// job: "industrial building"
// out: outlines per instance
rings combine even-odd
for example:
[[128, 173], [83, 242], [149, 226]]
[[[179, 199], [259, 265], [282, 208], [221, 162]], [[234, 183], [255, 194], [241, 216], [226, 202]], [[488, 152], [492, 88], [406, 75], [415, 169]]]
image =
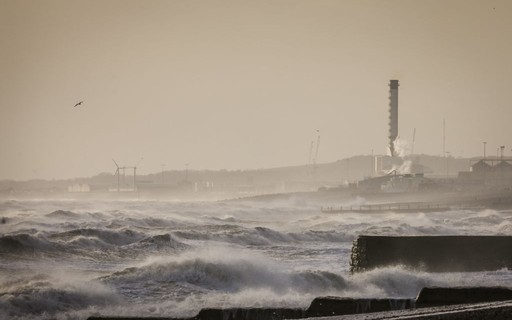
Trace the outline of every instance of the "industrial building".
[[460, 184], [470, 187], [472, 186], [481, 188], [482, 186], [491, 188], [496, 187], [512, 186], [512, 158], [498, 157], [494, 158], [484, 158], [472, 161], [472, 163], [470, 171], [459, 172], [458, 177]]

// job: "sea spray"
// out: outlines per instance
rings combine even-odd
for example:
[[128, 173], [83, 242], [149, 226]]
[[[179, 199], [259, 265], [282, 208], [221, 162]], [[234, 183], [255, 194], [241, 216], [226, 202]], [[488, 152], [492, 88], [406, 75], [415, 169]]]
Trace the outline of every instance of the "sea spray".
[[[509, 211], [485, 210], [454, 210], [447, 212], [406, 214], [393, 212], [364, 214], [349, 212], [341, 214], [322, 214], [317, 203], [296, 200], [261, 202], [250, 201], [187, 203], [156, 201], [8, 201], [0, 204], [0, 213], [8, 218], [8, 223], [1, 225], [0, 251], [0, 300], [1, 318], [40, 319], [85, 319], [91, 315], [148, 316], [176, 317], [193, 316], [203, 307], [275, 307], [306, 308], [316, 296], [331, 295], [359, 298], [414, 297], [418, 288], [425, 285], [462, 285], [511, 283], [511, 271], [438, 274], [419, 272], [398, 267], [385, 268], [350, 276], [349, 265], [352, 242], [359, 234], [413, 235], [512, 234], [512, 219]], [[339, 204], [345, 206], [367, 203], [365, 198]]]

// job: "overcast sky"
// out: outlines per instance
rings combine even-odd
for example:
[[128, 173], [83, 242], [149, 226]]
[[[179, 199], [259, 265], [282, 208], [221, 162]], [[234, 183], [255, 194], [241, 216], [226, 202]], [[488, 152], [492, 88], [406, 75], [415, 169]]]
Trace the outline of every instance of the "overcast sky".
[[[512, 154], [512, 1], [483, 0], [479, 1], [348, 0], [192, 1], [46, 1], [0, 0], [0, 179], [67, 178], [114, 171], [113, 157], [121, 165], [134, 165], [142, 158], [138, 172], [144, 174], [162, 170], [184, 169], [187, 162], [190, 169], [245, 169], [307, 164], [311, 141], [316, 139], [316, 129], [321, 133], [318, 162], [329, 162], [355, 155], [386, 152], [388, 127], [388, 84], [390, 79], [399, 79], [399, 137], [410, 142], [416, 127], [414, 152], [441, 155], [443, 150], [443, 118], [446, 122], [446, 150], [455, 156], [478, 156], [483, 154], [483, 141], [487, 141], [487, 153], [495, 155], [497, 146], [505, 145], [507, 154]], [[83, 99], [82, 106], [72, 107]]]

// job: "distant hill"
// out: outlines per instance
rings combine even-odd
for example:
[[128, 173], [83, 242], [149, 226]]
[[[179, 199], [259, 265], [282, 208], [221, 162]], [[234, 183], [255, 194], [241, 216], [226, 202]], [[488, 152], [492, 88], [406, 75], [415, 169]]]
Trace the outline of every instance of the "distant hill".
[[[208, 186], [220, 190], [226, 190], [230, 188], [245, 188], [249, 190], [263, 192], [278, 192], [315, 190], [322, 186], [336, 186], [357, 181], [376, 174], [372, 155], [360, 155], [328, 163], [250, 170], [209, 170], [169, 171], [137, 176], [137, 184], [139, 188], [164, 187], [179, 185], [185, 180], [190, 181], [189, 187]], [[28, 192], [36, 190], [44, 190], [48, 192], [67, 192], [69, 186], [79, 184], [86, 184], [91, 187], [91, 191], [101, 190], [105, 191], [116, 186], [117, 178], [111, 173], [101, 173], [93, 177], [77, 178], [62, 180], [41, 180], [19, 181], [6, 180], [0, 181], [0, 195], [16, 192]], [[426, 175], [437, 176], [454, 176], [460, 171], [468, 171], [470, 162], [469, 158], [460, 158], [433, 156], [420, 154], [407, 157], [407, 159], [416, 166], [424, 166]], [[127, 173], [125, 184], [133, 183], [133, 177]]]

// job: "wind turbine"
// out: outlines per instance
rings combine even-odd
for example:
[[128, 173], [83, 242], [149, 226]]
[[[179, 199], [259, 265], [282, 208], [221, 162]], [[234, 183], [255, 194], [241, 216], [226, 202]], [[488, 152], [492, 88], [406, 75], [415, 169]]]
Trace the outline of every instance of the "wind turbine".
[[112, 159], [117, 168], [115, 172], [115, 175], [117, 175], [117, 190], [119, 193], [120, 189], [120, 168], [116, 161], [113, 159]]

